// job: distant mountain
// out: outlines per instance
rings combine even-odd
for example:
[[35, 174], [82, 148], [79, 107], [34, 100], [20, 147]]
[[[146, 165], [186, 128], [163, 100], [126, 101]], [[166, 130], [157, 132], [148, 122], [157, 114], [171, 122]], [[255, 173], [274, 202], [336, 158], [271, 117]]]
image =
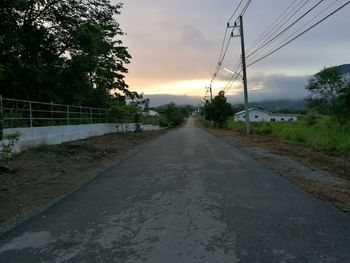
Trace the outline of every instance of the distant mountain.
[[[265, 100], [267, 101], [255, 102], [249, 102], [249, 107], [252, 108], [262, 108], [262, 109], [274, 112], [284, 111], [288, 110], [289, 111], [302, 111], [306, 110], [305, 100]], [[242, 104], [234, 106], [238, 109], [242, 109], [243, 105]]]
[[171, 102], [173, 102], [178, 105], [198, 105], [201, 101], [201, 97], [191, 96], [178, 95], [166, 94], [145, 94], [144, 97], [150, 99], [150, 106], [152, 107], [156, 107], [169, 104]]
[[336, 69], [343, 75], [349, 73], [350, 73], [350, 64], [345, 64], [343, 65], [337, 66], [335, 67], [331, 67], [335, 69]]

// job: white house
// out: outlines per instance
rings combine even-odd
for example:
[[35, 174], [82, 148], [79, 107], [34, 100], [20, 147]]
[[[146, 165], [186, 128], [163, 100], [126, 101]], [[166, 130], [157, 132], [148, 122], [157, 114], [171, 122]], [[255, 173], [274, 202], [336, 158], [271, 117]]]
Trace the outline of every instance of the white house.
[[[297, 115], [293, 114], [286, 114], [272, 113], [261, 109], [255, 108], [251, 108], [247, 111], [249, 111], [249, 120], [252, 122], [260, 122], [264, 121], [269, 122], [293, 122], [297, 121]], [[235, 121], [245, 121], [245, 111], [241, 111], [241, 112], [236, 113], [234, 117]]]
[[159, 116], [159, 113], [155, 111], [151, 110], [146, 111], [142, 112], [143, 115], [148, 117], [152, 117]]

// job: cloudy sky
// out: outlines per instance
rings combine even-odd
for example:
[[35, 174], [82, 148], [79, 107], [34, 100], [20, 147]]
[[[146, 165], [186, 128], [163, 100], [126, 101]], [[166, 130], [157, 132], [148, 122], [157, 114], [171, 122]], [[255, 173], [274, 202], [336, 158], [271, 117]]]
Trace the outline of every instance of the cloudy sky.
[[[124, 0], [124, 5], [121, 16], [118, 18], [122, 28], [127, 34], [122, 40], [133, 57], [126, 80], [132, 90], [142, 92], [154, 100], [152, 105], [166, 103], [172, 100], [178, 103], [198, 103], [205, 93], [205, 87], [208, 86], [217, 64], [227, 22], [241, 0]], [[279, 51], [258, 63], [248, 68], [249, 96], [251, 101], [285, 98], [294, 99], [299, 99], [306, 96], [305, 85], [309, 76], [317, 72], [324, 67], [350, 63], [350, 35], [348, 31], [350, 12], [350, 4], [307, 33]], [[295, 9], [290, 8], [291, 14], [296, 13], [284, 26], [280, 22], [281, 30], [287, 26], [316, 4], [319, 0], [253, 0], [244, 16], [245, 37], [248, 54], [253, 43], [279, 16], [283, 15], [287, 7], [294, 3]], [[348, 1], [340, 0], [325, 0], [291, 29], [290, 33], [282, 36], [271, 46], [265, 52], [277, 45], [298, 29], [303, 27], [308, 21], [315, 22]], [[232, 38], [222, 66], [233, 70], [240, 56], [240, 38]], [[243, 100], [241, 80], [237, 82], [226, 92], [232, 102], [239, 102]], [[229, 73], [221, 69], [213, 85], [213, 94], [217, 94], [226, 84], [226, 80], [231, 77]], [[311, 20], [320, 13], [316, 20]]]

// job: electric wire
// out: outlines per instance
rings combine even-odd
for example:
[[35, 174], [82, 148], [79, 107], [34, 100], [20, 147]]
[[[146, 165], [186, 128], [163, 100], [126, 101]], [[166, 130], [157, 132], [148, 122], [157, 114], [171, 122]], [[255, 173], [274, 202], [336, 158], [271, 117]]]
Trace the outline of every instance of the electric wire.
[[[230, 23], [242, 5], [243, 1], [244, 0], [241, 0], [231, 16], [228, 21], [220, 51], [219, 58], [216, 68], [212, 76], [210, 83], [210, 85], [212, 85], [221, 69], [223, 63], [225, 59], [234, 33], [235, 27], [231, 30], [231, 35], [227, 38], [230, 26], [229, 27]], [[239, 16], [243, 16], [245, 14], [251, 3], [251, 0], [248, 0], [247, 2], [239, 14]], [[205, 97], [207, 96], [208, 91], [207, 89]]]
[[285, 43], [276, 48], [268, 53], [262, 57], [248, 64], [247, 67], [249, 67], [257, 63], [271, 55], [289, 44], [309, 31], [327, 19], [342, 9], [350, 3], [350, 1], [348, 1], [329, 14], [325, 17], [320, 20], [296, 36], [289, 40]]
[[[249, 54], [248, 54], [247, 58], [248, 58], [254, 54], [259, 50], [267, 45], [272, 41], [274, 41], [270, 38], [275, 39], [274, 36], [276, 37], [276, 33], [278, 37], [278, 31], [296, 15], [310, 0], [306, 0], [305, 2], [302, 1], [297, 4], [299, 5], [301, 2], [301, 6], [298, 7], [297, 5], [293, 10], [294, 13], [292, 14], [284, 21], [271, 33], [268, 36], [262, 43], [260, 43], [259, 47], [254, 51]], [[324, 0], [320, 0], [322, 1]], [[295, 9], [296, 7], [296, 11]]]
[[325, 0], [320, 0], [320, 1], [313, 6], [313, 7], [308, 10], [292, 23], [276, 35], [263, 44], [258, 48], [246, 56], [246, 58], [250, 58], [251, 56], [255, 54], [260, 50], [266, 47], [279, 38], [290, 29], [311, 12], [323, 2]]
[[[273, 47], [270, 51], [276, 48], [284, 43], [290, 39], [303, 29], [307, 27], [312, 22], [326, 11], [329, 9], [339, 1], [337, 0], [336, 0], [331, 4], [329, 5], [320, 12], [319, 13], [296, 30], [293, 33]], [[253, 61], [255, 56], [256, 57], [257, 57], [264, 52], [264, 50], [268, 48], [268, 46], [266, 46], [258, 52], [251, 58], [248, 60]]]
[[213, 76], [211, 80], [211, 84], [215, 79], [217, 74], [218, 73], [221, 62], [222, 55], [226, 40], [228, 29], [228, 27], [226, 27], [226, 28], [223, 41], [222, 44], [220, 52], [219, 59], [217, 66], [214, 72]]
[[230, 18], [229, 18], [228, 22], [230, 22], [235, 15], [238, 10], [240, 7], [243, 1], [244, 0], [241, 0], [237, 7], [234, 11]]
[[[292, 18], [291, 13], [293, 12], [302, 4], [304, 0], [300, 0], [297, 4], [296, 2], [299, 0], [296, 0], [297, 1], [293, 1], [291, 5], [283, 12], [284, 15], [279, 16], [282, 17], [275, 25], [270, 25], [268, 32], [266, 32], [262, 37], [261, 36], [259, 41], [255, 41], [258, 43], [255, 43], [254, 47], [259, 46], [263, 43], [265, 43], [267, 39], [268, 39], [276, 32], [276, 28], [286, 23]], [[248, 52], [250, 52], [253, 48], [250, 48]]]
[[[221, 48], [218, 62], [215, 70], [212, 76], [210, 83], [212, 84], [215, 80], [220, 70], [226, 56], [231, 40], [232, 37], [229, 37], [228, 41], [226, 45], [226, 48], [224, 49], [226, 41], [228, 29], [229, 29], [229, 24], [232, 19], [235, 15], [241, 6], [243, 2], [243, 0], [241, 0], [231, 16], [227, 24], [227, 26], [225, 32], [224, 39]], [[248, 8], [251, 2], [251, 0], [248, 0], [248, 1], [244, 7], [240, 14], [244, 14]], [[231, 36], [233, 34], [234, 28], [233, 29], [231, 32]]]
[[272, 30], [276, 23], [280, 22], [279, 21], [282, 17], [298, 0], [294, 0], [282, 13], [282, 14], [277, 17], [271, 25], [264, 30], [252, 44], [250, 44], [247, 50], [248, 53], [257, 46], [258, 42], [259, 42]]
[[223, 62], [225, 58], [230, 44], [232, 39], [232, 37], [229, 37], [228, 41], [226, 45], [225, 51], [223, 53], [221, 58], [218, 63], [216, 70], [213, 75], [211, 82], [212, 84], [215, 80], [217, 75], [221, 68]]

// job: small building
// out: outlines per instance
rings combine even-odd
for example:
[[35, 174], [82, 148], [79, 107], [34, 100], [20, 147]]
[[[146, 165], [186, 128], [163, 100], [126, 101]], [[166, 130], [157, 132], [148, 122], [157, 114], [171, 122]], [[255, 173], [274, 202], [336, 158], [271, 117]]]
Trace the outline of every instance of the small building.
[[150, 110], [142, 112], [143, 115], [149, 117], [154, 117], [159, 116], [161, 115], [157, 112], [152, 110]]
[[[271, 112], [256, 108], [251, 108], [247, 111], [249, 111], [249, 120], [252, 122], [264, 122], [262, 121], [269, 122], [293, 122], [297, 121], [297, 115], [295, 114], [289, 114], [271, 113]], [[236, 121], [245, 121], [246, 116], [245, 115], [245, 111], [240, 111], [242, 112], [237, 112], [234, 117], [235, 122]]]

